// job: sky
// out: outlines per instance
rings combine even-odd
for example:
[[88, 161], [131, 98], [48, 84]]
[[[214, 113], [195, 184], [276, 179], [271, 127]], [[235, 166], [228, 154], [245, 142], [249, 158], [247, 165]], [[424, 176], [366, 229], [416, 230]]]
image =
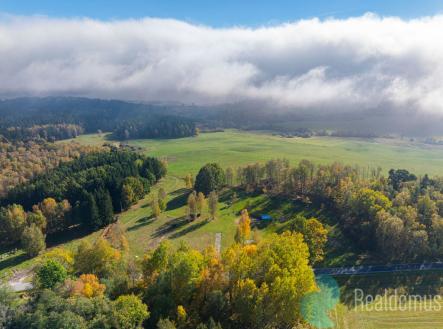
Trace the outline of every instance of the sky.
[[218, 27], [225, 27], [234, 25], [247, 26], [253, 26], [273, 24], [316, 17], [322, 18], [332, 16], [339, 18], [344, 18], [352, 16], [360, 16], [368, 12], [372, 12], [384, 16], [398, 16], [404, 18], [410, 18], [433, 15], [443, 11], [443, 2], [439, 0], [368, 0], [364, 1], [348, 0], [313, 0], [309, 1], [303, 0], [208, 0], [125, 0], [79, 0], [71, 1], [49, 0], [0, 0], [0, 12], [18, 15], [43, 15], [53, 17], [88, 17], [103, 20], [118, 20], [132, 18], [154, 17], [161, 18], [173, 18], [199, 24], [203, 24]]
[[443, 17], [440, 13], [441, 5], [434, 1], [354, 1], [304, 1], [310, 5], [295, 1], [224, 1], [159, 1], [155, 4], [149, 1], [52, 1], [0, 1], [0, 97], [65, 95], [147, 101], [168, 101], [202, 104], [257, 102], [288, 110], [320, 109], [324, 111], [356, 111], [378, 109], [409, 109], [443, 114]]

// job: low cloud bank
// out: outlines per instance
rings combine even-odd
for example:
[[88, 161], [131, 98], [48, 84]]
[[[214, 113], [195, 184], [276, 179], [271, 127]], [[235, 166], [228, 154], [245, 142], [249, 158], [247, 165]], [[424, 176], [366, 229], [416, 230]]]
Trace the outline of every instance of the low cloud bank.
[[288, 109], [318, 109], [326, 111], [363, 111], [388, 108], [412, 110], [443, 114], [443, 43], [441, 39], [443, 28], [443, 15], [410, 20], [395, 18], [384, 18], [369, 14], [364, 16], [349, 19], [303, 20], [281, 25], [257, 28], [211, 28], [175, 20], [157, 19], [130, 20], [106, 22], [88, 19], [57, 19], [42, 17], [0, 16], [0, 97], [10, 97], [28, 95], [72, 95], [152, 101], [175, 101], [200, 104], [209, 104], [257, 101]]

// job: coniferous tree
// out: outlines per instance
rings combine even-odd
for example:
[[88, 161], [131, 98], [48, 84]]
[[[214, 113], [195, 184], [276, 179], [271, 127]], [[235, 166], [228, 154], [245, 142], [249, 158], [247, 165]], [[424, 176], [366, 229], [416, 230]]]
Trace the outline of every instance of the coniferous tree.
[[100, 227], [101, 225], [99, 212], [96, 201], [94, 197], [91, 193], [86, 193], [86, 197], [83, 203], [82, 208], [81, 215], [83, 220], [87, 227], [91, 229], [96, 229]]
[[111, 198], [108, 190], [104, 189], [101, 189], [96, 192], [95, 197], [98, 210], [99, 218], [99, 223], [101, 225], [95, 228], [103, 227], [113, 222], [113, 207]]

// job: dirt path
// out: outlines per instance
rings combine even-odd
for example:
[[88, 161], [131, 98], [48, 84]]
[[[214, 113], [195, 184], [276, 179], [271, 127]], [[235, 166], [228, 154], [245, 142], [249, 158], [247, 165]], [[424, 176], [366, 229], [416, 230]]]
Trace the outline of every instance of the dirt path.
[[32, 269], [26, 269], [28, 270], [24, 270], [16, 272], [8, 282], [8, 284], [11, 288], [13, 291], [18, 292], [32, 289], [34, 287], [33, 286], [32, 282], [26, 281], [29, 280], [32, 274]]
[[221, 250], [221, 245], [222, 233], [216, 233], [215, 236], [215, 248], [217, 253], [220, 254]]

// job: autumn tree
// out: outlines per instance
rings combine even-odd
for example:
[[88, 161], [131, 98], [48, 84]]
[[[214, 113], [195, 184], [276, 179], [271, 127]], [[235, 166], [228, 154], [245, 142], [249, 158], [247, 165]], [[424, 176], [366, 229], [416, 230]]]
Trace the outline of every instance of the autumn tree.
[[162, 212], [166, 210], [167, 204], [167, 195], [166, 191], [162, 188], [160, 188], [158, 192], [158, 202], [160, 209]]
[[42, 212], [42, 211], [38, 209], [34, 209], [32, 212], [28, 212], [26, 217], [27, 225], [29, 226], [33, 224], [34, 224], [38, 227], [39, 227], [42, 232], [46, 232], [47, 222], [46, 218]]
[[124, 210], [126, 210], [135, 202], [136, 198], [135, 194], [131, 186], [127, 184], [123, 184], [121, 192], [121, 205]]
[[213, 191], [209, 193], [208, 202], [209, 213], [211, 217], [212, 220], [216, 219], [218, 210], [218, 195], [216, 191]]
[[185, 177], [185, 185], [187, 189], [192, 189], [194, 185], [193, 177], [192, 174], [187, 174]]
[[306, 243], [308, 246], [310, 254], [310, 263], [314, 264], [324, 259], [324, 249], [326, 245], [328, 232], [321, 222], [315, 218], [306, 219], [304, 216], [299, 215], [291, 221], [290, 227], [292, 231], [298, 232], [302, 234]]
[[121, 258], [121, 254], [118, 250], [113, 248], [108, 241], [100, 237], [94, 244], [84, 241], [81, 242], [74, 257], [74, 267], [77, 273], [90, 273], [102, 276], [108, 275], [118, 264], [118, 262]]
[[56, 247], [48, 250], [42, 255], [42, 259], [46, 261], [52, 260], [55, 261], [60, 264], [65, 268], [68, 273], [70, 273], [73, 271], [74, 261], [74, 254], [71, 250], [63, 248], [64, 247]]
[[197, 205], [197, 200], [195, 191], [193, 191], [193, 192], [189, 194], [187, 201], [187, 214], [190, 220], [194, 220], [197, 216], [198, 212]]
[[135, 329], [142, 328], [142, 324], [145, 319], [149, 317], [148, 307], [140, 300], [140, 298], [134, 295], [120, 295], [113, 303], [113, 315], [116, 322], [118, 328], [125, 329]]
[[403, 222], [398, 216], [394, 216], [383, 210], [377, 214], [377, 218], [378, 222], [376, 232], [376, 238], [377, 248], [383, 256], [389, 260], [398, 257], [398, 255], [404, 252], [406, 241], [406, 233]]
[[47, 222], [47, 226], [46, 230], [47, 234], [50, 234], [64, 230], [69, 225], [68, 218], [69, 214], [71, 210], [71, 206], [68, 200], [64, 200], [58, 203], [54, 198], [49, 198], [44, 199], [40, 204], [33, 206], [34, 212], [41, 211]]
[[167, 318], [161, 318], [157, 323], [156, 328], [159, 329], [176, 329], [174, 322]]
[[106, 286], [103, 284], [101, 284], [97, 276], [93, 274], [83, 274], [75, 281], [71, 281], [67, 282], [68, 289], [72, 296], [83, 296], [89, 298], [98, 297], [103, 296]]
[[21, 243], [22, 247], [26, 253], [30, 257], [34, 257], [38, 255], [42, 251], [46, 248], [45, 240], [45, 236], [42, 232], [40, 228], [34, 224], [30, 224], [32, 225], [26, 227], [23, 232], [21, 238]]
[[355, 239], [362, 247], [369, 248], [374, 245], [375, 236], [377, 223], [376, 218], [378, 211], [387, 210], [392, 206], [392, 203], [386, 195], [379, 191], [377, 191], [367, 188], [361, 188], [352, 197], [347, 211], [346, 222], [346, 227]]
[[314, 273], [308, 263], [309, 252], [301, 234], [286, 232], [280, 235], [274, 234], [262, 241], [257, 245], [234, 245], [225, 253], [224, 260], [228, 272], [229, 284], [228, 290], [232, 300], [232, 315], [237, 319], [239, 327], [246, 328], [293, 328], [300, 320], [300, 302], [305, 294], [315, 290]]
[[247, 209], [243, 209], [241, 212], [241, 215], [238, 223], [235, 237], [235, 241], [238, 243], [244, 244], [250, 237], [251, 231], [251, 225], [250, 227], [251, 222]]
[[207, 206], [207, 204], [205, 196], [202, 192], [199, 192], [197, 196], [197, 201], [196, 199], [197, 205], [197, 210], [200, 215], [201, 216], [205, 210]]
[[158, 219], [161, 213], [161, 209], [159, 203], [159, 201], [157, 197], [153, 197], [151, 200], [150, 204], [151, 210], [153, 216]]
[[26, 214], [22, 206], [17, 204], [13, 204], [6, 207], [0, 209], [0, 244], [5, 245], [10, 245], [16, 243], [21, 239], [22, 233], [26, 226]]
[[197, 285], [201, 279], [201, 275], [205, 265], [205, 260], [201, 252], [191, 249], [184, 245], [176, 250], [169, 249], [167, 245], [163, 244], [146, 259], [144, 266], [145, 281], [150, 283], [145, 299], [151, 312], [151, 322], [156, 323], [161, 317], [165, 318], [169, 312], [175, 313], [179, 305], [186, 307], [192, 303], [194, 293]]

